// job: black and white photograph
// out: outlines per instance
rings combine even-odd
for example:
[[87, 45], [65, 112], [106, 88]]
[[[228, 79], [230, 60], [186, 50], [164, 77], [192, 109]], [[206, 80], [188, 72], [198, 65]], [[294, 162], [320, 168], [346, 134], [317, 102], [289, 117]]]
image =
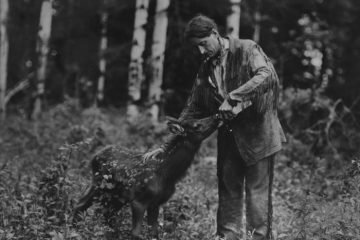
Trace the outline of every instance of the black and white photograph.
[[360, 240], [360, 1], [356, 0], [0, 0], [0, 240]]

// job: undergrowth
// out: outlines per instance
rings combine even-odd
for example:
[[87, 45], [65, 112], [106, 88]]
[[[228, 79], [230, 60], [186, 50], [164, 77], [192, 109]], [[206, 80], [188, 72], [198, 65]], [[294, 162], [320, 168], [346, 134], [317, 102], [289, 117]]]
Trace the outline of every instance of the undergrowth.
[[[129, 208], [124, 208], [111, 219], [104, 218], [102, 208], [96, 204], [81, 216], [81, 221], [72, 224], [72, 211], [76, 202], [91, 182], [90, 159], [101, 147], [111, 143], [144, 152], [161, 144], [167, 136], [166, 124], [150, 125], [145, 116], [132, 123], [128, 123], [124, 118], [124, 112], [115, 109], [103, 110], [92, 108], [84, 110], [77, 109], [73, 102], [69, 101], [46, 112], [39, 121], [28, 121], [17, 116], [11, 116], [1, 125], [0, 134], [0, 239], [52, 239], [56, 240], [69, 239], [129, 239], [131, 221]], [[315, 157], [309, 150], [309, 146], [288, 135], [288, 142], [281, 154], [277, 157], [274, 188], [274, 232], [278, 240], [296, 240], [305, 239], [318, 240], [332, 239], [337, 240], [360, 239], [360, 187], [360, 159], [355, 157], [349, 162], [342, 160], [343, 168], [333, 169], [329, 166], [329, 159], [324, 157]], [[176, 193], [163, 207], [160, 213], [160, 239], [174, 240], [213, 239], [216, 229], [217, 190], [216, 169], [216, 133], [204, 142], [196, 158], [195, 164], [190, 168], [186, 177], [178, 184]], [[148, 239], [146, 226], [143, 232], [144, 238]]]

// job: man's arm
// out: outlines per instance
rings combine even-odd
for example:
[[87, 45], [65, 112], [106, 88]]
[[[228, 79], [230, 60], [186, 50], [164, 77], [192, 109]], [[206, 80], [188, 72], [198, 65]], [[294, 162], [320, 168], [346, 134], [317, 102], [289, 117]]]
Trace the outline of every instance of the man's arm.
[[254, 75], [251, 79], [244, 84], [229, 93], [228, 100], [231, 104], [232, 101], [238, 102], [242, 102], [250, 100], [253, 100], [253, 96], [260, 95], [268, 91], [272, 87], [270, 81], [275, 81], [271, 77], [272, 67], [270, 62], [269, 64], [266, 56], [258, 45], [254, 45], [249, 52], [249, 58], [248, 65], [249, 71]]

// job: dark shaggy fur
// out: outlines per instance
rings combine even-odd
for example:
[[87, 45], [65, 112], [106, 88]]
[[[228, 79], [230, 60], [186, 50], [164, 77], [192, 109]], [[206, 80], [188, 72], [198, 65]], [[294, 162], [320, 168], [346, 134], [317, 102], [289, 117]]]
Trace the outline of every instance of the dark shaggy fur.
[[148, 218], [148, 223], [152, 228], [152, 234], [157, 236], [159, 206], [166, 202], [171, 197], [175, 190], [175, 184], [183, 177], [193, 161], [194, 156], [203, 140], [216, 130], [219, 124], [219, 119], [215, 116], [206, 118], [194, 120], [188, 120], [180, 123], [185, 130], [185, 134], [176, 136], [171, 142], [162, 156], [157, 159], [152, 159], [147, 161], [143, 161], [142, 154], [133, 152], [121, 147], [113, 145], [106, 147], [96, 154], [92, 161], [93, 179], [92, 185], [79, 201], [74, 212], [75, 217], [92, 205], [94, 201], [100, 202], [103, 206], [114, 210], [118, 210], [126, 204], [130, 203], [132, 211], [133, 228], [131, 233], [134, 239], [138, 239], [141, 233], [142, 218], [147, 210]]

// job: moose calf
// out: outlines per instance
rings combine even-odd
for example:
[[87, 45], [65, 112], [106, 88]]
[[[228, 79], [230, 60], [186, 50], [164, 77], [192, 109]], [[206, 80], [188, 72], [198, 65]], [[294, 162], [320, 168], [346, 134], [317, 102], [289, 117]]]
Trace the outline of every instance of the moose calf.
[[127, 203], [130, 203], [132, 212], [132, 230], [131, 232], [133, 239], [140, 239], [142, 222], [145, 211], [147, 211], [148, 223], [151, 227], [151, 233], [157, 237], [159, 207], [171, 197], [175, 190], [175, 185], [185, 174], [187, 169], [189, 168], [200, 145], [203, 140], [216, 130], [220, 123], [218, 115], [209, 117], [201, 119], [188, 120], [178, 124], [185, 129], [183, 134], [175, 135], [168, 143], [163, 154], [155, 159], [143, 160], [142, 154], [133, 152], [121, 147], [113, 145], [106, 147], [96, 154], [92, 161], [93, 181], [91, 186], [85, 194], [79, 201], [74, 212], [75, 217], [81, 212], [85, 211], [95, 201], [99, 202], [108, 207], [118, 210]]

